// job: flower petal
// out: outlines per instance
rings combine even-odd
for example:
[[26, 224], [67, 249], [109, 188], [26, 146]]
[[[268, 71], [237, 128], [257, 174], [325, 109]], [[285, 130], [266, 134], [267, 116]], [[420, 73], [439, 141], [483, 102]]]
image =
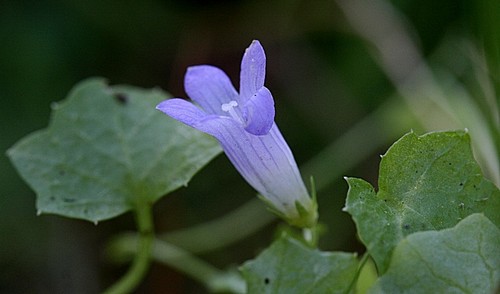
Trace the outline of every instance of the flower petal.
[[266, 59], [263, 47], [258, 40], [254, 40], [250, 46], [246, 50], [243, 56], [241, 64], [240, 79], [240, 101], [243, 103], [264, 86], [265, 77]]
[[227, 115], [221, 108], [222, 104], [228, 103], [231, 101], [238, 101], [238, 94], [227, 75], [220, 69], [216, 67], [207, 65], [189, 67], [187, 70], [184, 83], [185, 89], [190, 98], [201, 106], [208, 114]]
[[291, 219], [298, 218], [298, 212], [295, 205], [297, 200], [304, 207], [308, 209], [314, 206], [310, 197], [309, 197], [290, 149], [274, 123], [268, 134], [264, 136], [255, 136], [245, 131], [240, 124], [233, 120], [228, 119], [226, 120], [218, 120], [218, 128], [219, 132], [214, 135], [220, 142], [226, 154], [235, 167], [248, 183], [275, 206], [276, 209]]
[[208, 115], [191, 103], [185, 100], [177, 98], [173, 98], [164, 101], [157, 105], [156, 108], [161, 111], [173, 118], [182, 122], [190, 126], [194, 126], [200, 121]]
[[209, 115], [204, 112], [193, 104], [185, 100], [177, 98], [173, 98], [164, 101], [157, 105], [156, 109], [160, 110], [169, 116], [189, 126], [214, 136], [214, 134], [218, 133], [217, 128], [218, 130], [217, 120], [230, 120], [230, 118], [222, 117], [215, 115]]
[[257, 135], [264, 135], [268, 133], [272, 126], [274, 122], [275, 113], [274, 102], [272, 95], [266, 87], [263, 87], [259, 90], [246, 101], [243, 107], [243, 116], [246, 123], [245, 130], [252, 134]]

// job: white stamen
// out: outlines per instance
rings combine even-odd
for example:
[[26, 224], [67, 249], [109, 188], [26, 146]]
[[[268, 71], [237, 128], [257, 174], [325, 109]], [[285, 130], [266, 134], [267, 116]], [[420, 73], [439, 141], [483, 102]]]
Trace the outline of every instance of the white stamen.
[[233, 100], [228, 103], [222, 104], [221, 108], [223, 112], [228, 112], [231, 117], [237, 121], [241, 123], [242, 123], [242, 120], [236, 112], [234, 108], [238, 106], [238, 103], [235, 101]]
[[222, 104], [222, 106], [221, 107], [224, 112], [230, 112], [234, 107], [238, 106], [238, 103], [235, 101], [233, 100], [228, 103]]

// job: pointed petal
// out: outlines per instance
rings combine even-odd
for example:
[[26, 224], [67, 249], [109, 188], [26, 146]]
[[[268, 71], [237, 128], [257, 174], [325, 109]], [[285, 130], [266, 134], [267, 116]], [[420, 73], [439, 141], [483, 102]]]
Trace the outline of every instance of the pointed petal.
[[197, 124], [208, 115], [191, 103], [185, 100], [177, 98], [173, 98], [164, 101], [157, 105], [156, 109], [161, 111], [173, 118], [193, 127]]
[[263, 87], [259, 90], [246, 101], [243, 107], [243, 115], [246, 123], [245, 130], [252, 134], [257, 135], [264, 135], [268, 133], [272, 126], [274, 122], [275, 113], [274, 102], [272, 95], [266, 87]]
[[240, 80], [240, 101], [243, 103], [264, 86], [265, 75], [266, 61], [264, 50], [259, 41], [254, 40], [250, 46], [246, 50], [243, 56], [241, 65]]
[[185, 89], [190, 98], [197, 103], [209, 114], [225, 115], [221, 108], [222, 104], [228, 103], [233, 100], [238, 101], [238, 94], [227, 75], [220, 69], [216, 67], [207, 65], [189, 67], [186, 73], [184, 83]]
[[157, 105], [156, 109], [160, 110], [169, 116], [189, 126], [211, 135], [218, 133], [219, 125], [218, 120], [230, 120], [230, 118], [217, 116], [218, 115], [208, 115], [190, 102], [177, 98], [172, 98], [164, 101]]

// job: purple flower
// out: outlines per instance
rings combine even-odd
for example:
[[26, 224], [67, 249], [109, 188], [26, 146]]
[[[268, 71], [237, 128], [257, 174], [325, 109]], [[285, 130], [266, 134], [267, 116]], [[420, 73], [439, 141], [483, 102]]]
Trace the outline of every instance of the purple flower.
[[317, 204], [308, 194], [291, 151], [274, 122], [275, 111], [273, 98], [269, 90], [264, 85], [266, 60], [263, 48], [258, 41], [253, 41], [243, 56], [240, 75], [240, 94], [236, 91], [227, 75], [219, 68], [207, 65], [189, 67], [185, 76], [185, 89], [190, 98], [201, 107], [201, 109], [190, 102], [177, 98], [164, 101], [157, 106], [160, 111], [185, 124], [215, 137], [220, 143], [227, 156], [246, 181], [256, 189], [269, 208], [292, 224], [301, 227], [312, 227], [317, 221]]

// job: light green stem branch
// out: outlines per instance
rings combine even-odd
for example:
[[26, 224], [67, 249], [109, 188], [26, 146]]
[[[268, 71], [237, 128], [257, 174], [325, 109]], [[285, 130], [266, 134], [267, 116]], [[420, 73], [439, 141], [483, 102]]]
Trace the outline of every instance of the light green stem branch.
[[207, 263], [196, 257], [187, 251], [168, 243], [158, 239], [156, 239], [152, 255], [155, 260], [164, 264], [165, 264], [186, 274], [193, 279], [196, 280], [205, 285], [206, 288], [216, 292], [244, 293], [246, 285], [240, 275], [224, 272]]
[[151, 205], [144, 203], [138, 205], [136, 209], [136, 221], [138, 226], [139, 234], [134, 242], [128, 242], [127, 244], [134, 246], [133, 251], [135, 254], [132, 264], [124, 276], [104, 292], [106, 294], [114, 294], [131, 293], [139, 284], [143, 279], [149, 268], [151, 261], [151, 256], [154, 234], [152, 212]]
[[[244, 293], [245, 287], [244, 281], [236, 273], [226, 272], [220, 270], [208, 263], [198, 258], [189, 252], [183, 249], [154, 237], [150, 253], [151, 258], [158, 262], [168, 266], [181, 272], [204, 285], [208, 289], [219, 292]], [[113, 255], [122, 259], [126, 259], [123, 257], [132, 256], [137, 254], [137, 245], [140, 241], [139, 235], [132, 233], [126, 233], [113, 240], [110, 247], [113, 249]], [[115, 293], [123, 293], [121, 292], [112, 292]]]
[[196, 257], [185, 250], [173, 245], [158, 239], [156, 239], [153, 249], [152, 256], [156, 261], [160, 262], [188, 275], [193, 279], [198, 281], [205, 285], [209, 285], [212, 278], [222, 273], [220, 270]]

